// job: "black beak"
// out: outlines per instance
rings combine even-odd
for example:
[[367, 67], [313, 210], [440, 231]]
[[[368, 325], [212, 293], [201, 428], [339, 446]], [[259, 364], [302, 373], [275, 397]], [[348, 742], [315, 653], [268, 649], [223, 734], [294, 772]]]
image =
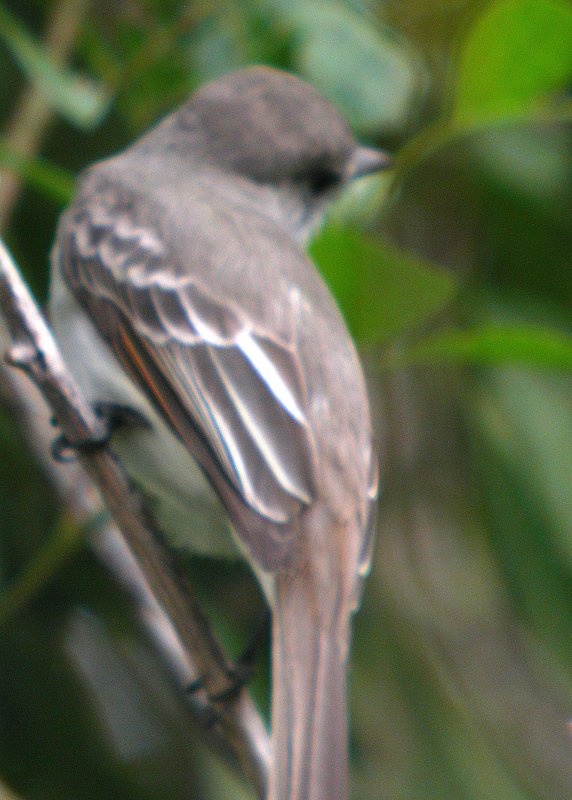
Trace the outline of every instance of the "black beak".
[[380, 172], [391, 167], [394, 160], [386, 153], [373, 147], [357, 146], [354, 151], [347, 165], [346, 180], [351, 180]]

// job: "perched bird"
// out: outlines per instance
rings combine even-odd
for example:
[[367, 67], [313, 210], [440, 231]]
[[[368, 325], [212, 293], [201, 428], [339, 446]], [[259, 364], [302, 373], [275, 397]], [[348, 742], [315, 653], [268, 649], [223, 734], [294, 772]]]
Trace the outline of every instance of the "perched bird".
[[337, 306], [303, 248], [333, 194], [352, 179], [387, 168], [390, 159], [381, 151], [357, 145], [343, 117], [314, 88], [288, 73], [265, 67], [251, 67], [231, 73], [201, 88], [187, 102], [123, 152], [91, 167], [82, 174], [75, 200], [62, 216], [53, 253], [51, 316], [57, 337], [71, 370], [90, 400], [134, 408], [149, 424], [117, 430], [112, 444], [127, 470], [152, 499], [158, 523], [173, 546], [211, 555], [242, 555], [251, 563], [273, 612], [272, 766], [270, 784], [271, 800], [343, 800], [347, 795], [347, 736], [346, 671], [351, 619], [370, 560], [373, 504], [376, 496], [376, 466], [366, 389], [359, 359]]

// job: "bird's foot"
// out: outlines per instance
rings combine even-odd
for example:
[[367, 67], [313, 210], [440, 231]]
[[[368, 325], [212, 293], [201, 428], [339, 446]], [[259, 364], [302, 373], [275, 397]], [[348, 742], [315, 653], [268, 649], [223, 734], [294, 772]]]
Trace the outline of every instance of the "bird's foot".
[[207, 681], [203, 675], [188, 685], [186, 689], [186, 694], [194, 694], [202, 689], [206, 691], [210, 704], [206, 725], [211, 728], [220, 718], [220, 714], [215, 707], [232, 703], [238, 696], [240, 692], [252, 679], [256, 657], [261, 646], [267, 635], [270, 621], [270, 612], [266, 609], [260, 617], [251, 641], [232, 667], [226, 670], [229, 685], [221, 691], [214, 693], [208, 692]]
[[226, 674], [228, 681], [228, 686], [221, 691], [213, 693], [209, 692], [206, 678], [201, 677], [193, 681], [186, 687], [185, 692], [190, 695], [195, 694], [201, 690], [205, 690], [209, 701], [214, 705], [221, 705], [232, 702], [237, 696], [241, 690], [250, 680], [252, 676], [252, 669], [251, 665], [245, 666], [241, 662], [237, 662], [234, 666], [227, 669]]
[[[64, 463], [75, 461], [78, 453], [93, 453], [104, 449], [109, 443], [112, 436], [117, 430], [135, 427], [148, 428], [150, 423], [140, 412], [128, 406], [107, 402], [97, 402], [93, 407], [96, 414], [105, 424], [105, 433], [99, 438], [87, 438], [83, 440], [71, 442], [64, 434], [61, 434], [52, 441], [51, 449], [52, 456], [57, 462]], [[57, 422], [54, 418], [52, 422], [55, 426]]]

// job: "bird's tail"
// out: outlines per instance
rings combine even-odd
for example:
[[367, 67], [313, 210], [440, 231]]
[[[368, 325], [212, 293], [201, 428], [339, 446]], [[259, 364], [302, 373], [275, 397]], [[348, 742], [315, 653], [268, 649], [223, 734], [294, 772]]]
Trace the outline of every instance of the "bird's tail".
[[346, 654], [349, 631], [349, 613], [340, 628], [340, 611], [333, 608], [326, 615], [316, 614], [316, 598], [306, 580], [285, 575], [277, 578], [273, 626], [272, 768], [269, 800], [347, 800], [347, 743]]

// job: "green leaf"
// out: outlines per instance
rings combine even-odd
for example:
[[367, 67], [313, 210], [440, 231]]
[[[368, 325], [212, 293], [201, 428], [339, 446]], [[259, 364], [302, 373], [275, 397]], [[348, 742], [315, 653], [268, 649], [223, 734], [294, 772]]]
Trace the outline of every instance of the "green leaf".
[[400, 251], [388, 247], [356, 230], [330, 226], [325, 228], [311, 246], [309, 250], [341, 306], [349, 326], [355, 338], [363, 343], [372, 343], [393, 338], [421, 324], [440, 310], [451, 298], [458, 283], [448, 271], [420, 261]]
[[38, 158], [32, 159], [22, 156], [11, 149], [0, 139], [0, 164], [17, 174], [28, 184], [62, 205], [66, 204], [70, 201], [73, 194], [75, 183], [74, 177], [66, 171]]
[[85, 538], [77, 525], [71, 522], [68, 515], [62, 515], [58, 521], [53, 534], [30, 561], [26, 565], [15, 581], [0, 593], [0, 627], [4, 626], [8, 620], [16, 615], [42, 591], [58, 572], [64, 564], [85, 542]]
[[456, 116], [457, 122], [468, 123], [521, 114], [538, 106], [547, 95], [559, 90], [564, 91], [572, 76], [572, 5], [566, 0], [498, 0], [489, 5], [473, 27], [464, 43], [459, 62]]
[[[495, 510], [509, 549], [506, 558], [509, 569], [520, 568], [520, 580], [525, 580], [531, 614], [546, 615], [544, 625], [558, 627], [561, 641], [563, 621], [571, 616], [569, 572], [572, 566], [572, 431], [571, 383], [569, 377], [514, 369], [490, 371], [482, 375], [482, 389], [471, 394], [475, 417], [481, 427], [478, 435], [488, 439], [504, 462], [501, 476], [493, 476], [493, 481], [511, 481]], [[547, 606], [557, 606], [550, 614], [544, 610]], [[564, 627], [571, 628], [566, 620]]]
[[354, 128], [365, 134], [379, 134], [379, 130], [392, 131], [399, 130], [409, 114], [419, 79], [412, 56], [389, 30], [381, 27], [370, 17], [333, 0], [310, 3], [281, 0], [273, 5], [274, 13], [281, 17], [290, 30], [294, 44], [293, 51], [294, 62], [302, 74], [325, 94], [350, 120]]
[[110, 99], [104, 87], [85, 77], [65, 70], [57, 66], [44, 49], [6, 8], [0, 4], [0, 35], [15, 59], [30, 80], [56, 109], [73, 124], [85, 129], [91, 128], [102, 120], [109, 107]]
[[507, 364], [565, 370], [572, 370], [572, 337], [562, 333], [528, 325], [514, 326], [485, 325], [471, 330], [459, 331], [448, 331], [438, 334], [388, 357], [387, 364], [391, 366], [401, 366], [417, 364], [457, 364], [496, 365]]

